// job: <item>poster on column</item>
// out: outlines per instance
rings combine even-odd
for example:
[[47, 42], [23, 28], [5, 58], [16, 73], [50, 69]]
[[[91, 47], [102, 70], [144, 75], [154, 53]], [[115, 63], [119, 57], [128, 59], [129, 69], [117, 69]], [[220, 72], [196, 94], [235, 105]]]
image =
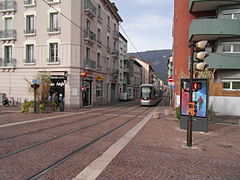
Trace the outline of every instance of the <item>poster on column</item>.
[[[193, 101], [196, 102], [197, 110], [196, 117], [205, 118], [207, 117], [208, 101], [208, 83], [207, 79], [195, 79], [194, 78], [193, 83], [197, 83], [199, 85], [197, 89], [193, 91]], [[189, 79], [181, 79], [180, 96], [180, 115], [183, 116], [188, 116], [189, 114], [188, 109], [189, 105], [189, 95], [190, 83]]]

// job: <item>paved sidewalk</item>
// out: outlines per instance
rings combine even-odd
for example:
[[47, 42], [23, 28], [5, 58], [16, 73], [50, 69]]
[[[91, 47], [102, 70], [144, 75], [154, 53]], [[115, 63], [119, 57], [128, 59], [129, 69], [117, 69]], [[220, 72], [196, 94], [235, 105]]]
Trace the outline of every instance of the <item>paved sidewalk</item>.
[[193, 148], [186, 147], [186, 130], [179, 130], [179, 121], [173, 118], [173, 116], [163, 116], [164, 108], [160, 108], [160, 119], [152, 118], [142, 129], [113, 160], [110, 164], [97, 178], [99, 180], [126, 180], [153, 180], [151, 179], [162, 180], [172, 179], [181, 180], [203, 179], [222, 180], [240, 180], [240, 126], [228, 126], [212, 124], [209, 124], [209, 133], [193, 132]]

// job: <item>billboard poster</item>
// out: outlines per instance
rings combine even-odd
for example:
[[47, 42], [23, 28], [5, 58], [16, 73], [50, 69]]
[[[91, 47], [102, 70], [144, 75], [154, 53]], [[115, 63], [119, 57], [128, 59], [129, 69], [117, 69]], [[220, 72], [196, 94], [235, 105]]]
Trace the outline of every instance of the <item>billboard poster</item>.
[[[193, 83], [197, 82], [198, 86], [199, 84], [198, 90], [194, 91], [193, 92], [193, 101], [197, 102], [196, 103], [197, 109], [196, 117], [206, 118], [207, 117], [208, 101], [208, 86], [207, 79], [195, 79], [194, 78]], [[180, 110], [181, 116], [187, 116], [189, 115], [188, 111], [189, 103], [189, 94], [190, 84], [189, 79], [181, 79], [180, 98]], [[184, 85], [185, 82], [185, 86]], [[183, 88], [185, 87], [185, 89]]]

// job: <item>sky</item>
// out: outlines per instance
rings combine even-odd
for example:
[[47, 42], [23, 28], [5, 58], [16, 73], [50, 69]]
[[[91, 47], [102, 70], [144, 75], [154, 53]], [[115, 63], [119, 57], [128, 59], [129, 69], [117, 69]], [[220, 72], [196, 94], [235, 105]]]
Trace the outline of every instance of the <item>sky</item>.
[[[128, 42], [128, 52], [136, 52], [136, 51], [140, 52], [149, 50], [172, 49], [172, 31], [173, 9], [173, 0], [110, 0], [115, 3], [119, 11], [120, 16], [122, 17], [123, 21], [121, 25], [126, 33], [130, 40], [136, 48], [136, 49], [132, 46], [130, 42]], [[120, 27], [120, 32], [127, 38], [123, 31], [122, 31]]]

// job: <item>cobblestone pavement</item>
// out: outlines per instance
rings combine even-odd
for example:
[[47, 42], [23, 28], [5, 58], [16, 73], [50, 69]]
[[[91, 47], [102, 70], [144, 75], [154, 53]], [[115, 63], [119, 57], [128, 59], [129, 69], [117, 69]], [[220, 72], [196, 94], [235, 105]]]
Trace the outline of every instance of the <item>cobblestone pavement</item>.
[[212, 124], [209, 124], [209, 133], [193, 132], [193, 148], [186, 147], [186, 130], [179, 130], [179, 122], [172, 117], [163, 115], [164, 108], [160, 108], [160, 119], [152, 118], [145, 126], [135, 137], [117, 156], [103, 172], [98, 176], [97, 180], [118, 180], [127, 179], [150, 180], [154, 179], [159, 180], [163, 179], [190, 180], [194, 179], [195, 180], [209, 179], [214, 180], [240, 180], [240, 126], [228, 126]]

